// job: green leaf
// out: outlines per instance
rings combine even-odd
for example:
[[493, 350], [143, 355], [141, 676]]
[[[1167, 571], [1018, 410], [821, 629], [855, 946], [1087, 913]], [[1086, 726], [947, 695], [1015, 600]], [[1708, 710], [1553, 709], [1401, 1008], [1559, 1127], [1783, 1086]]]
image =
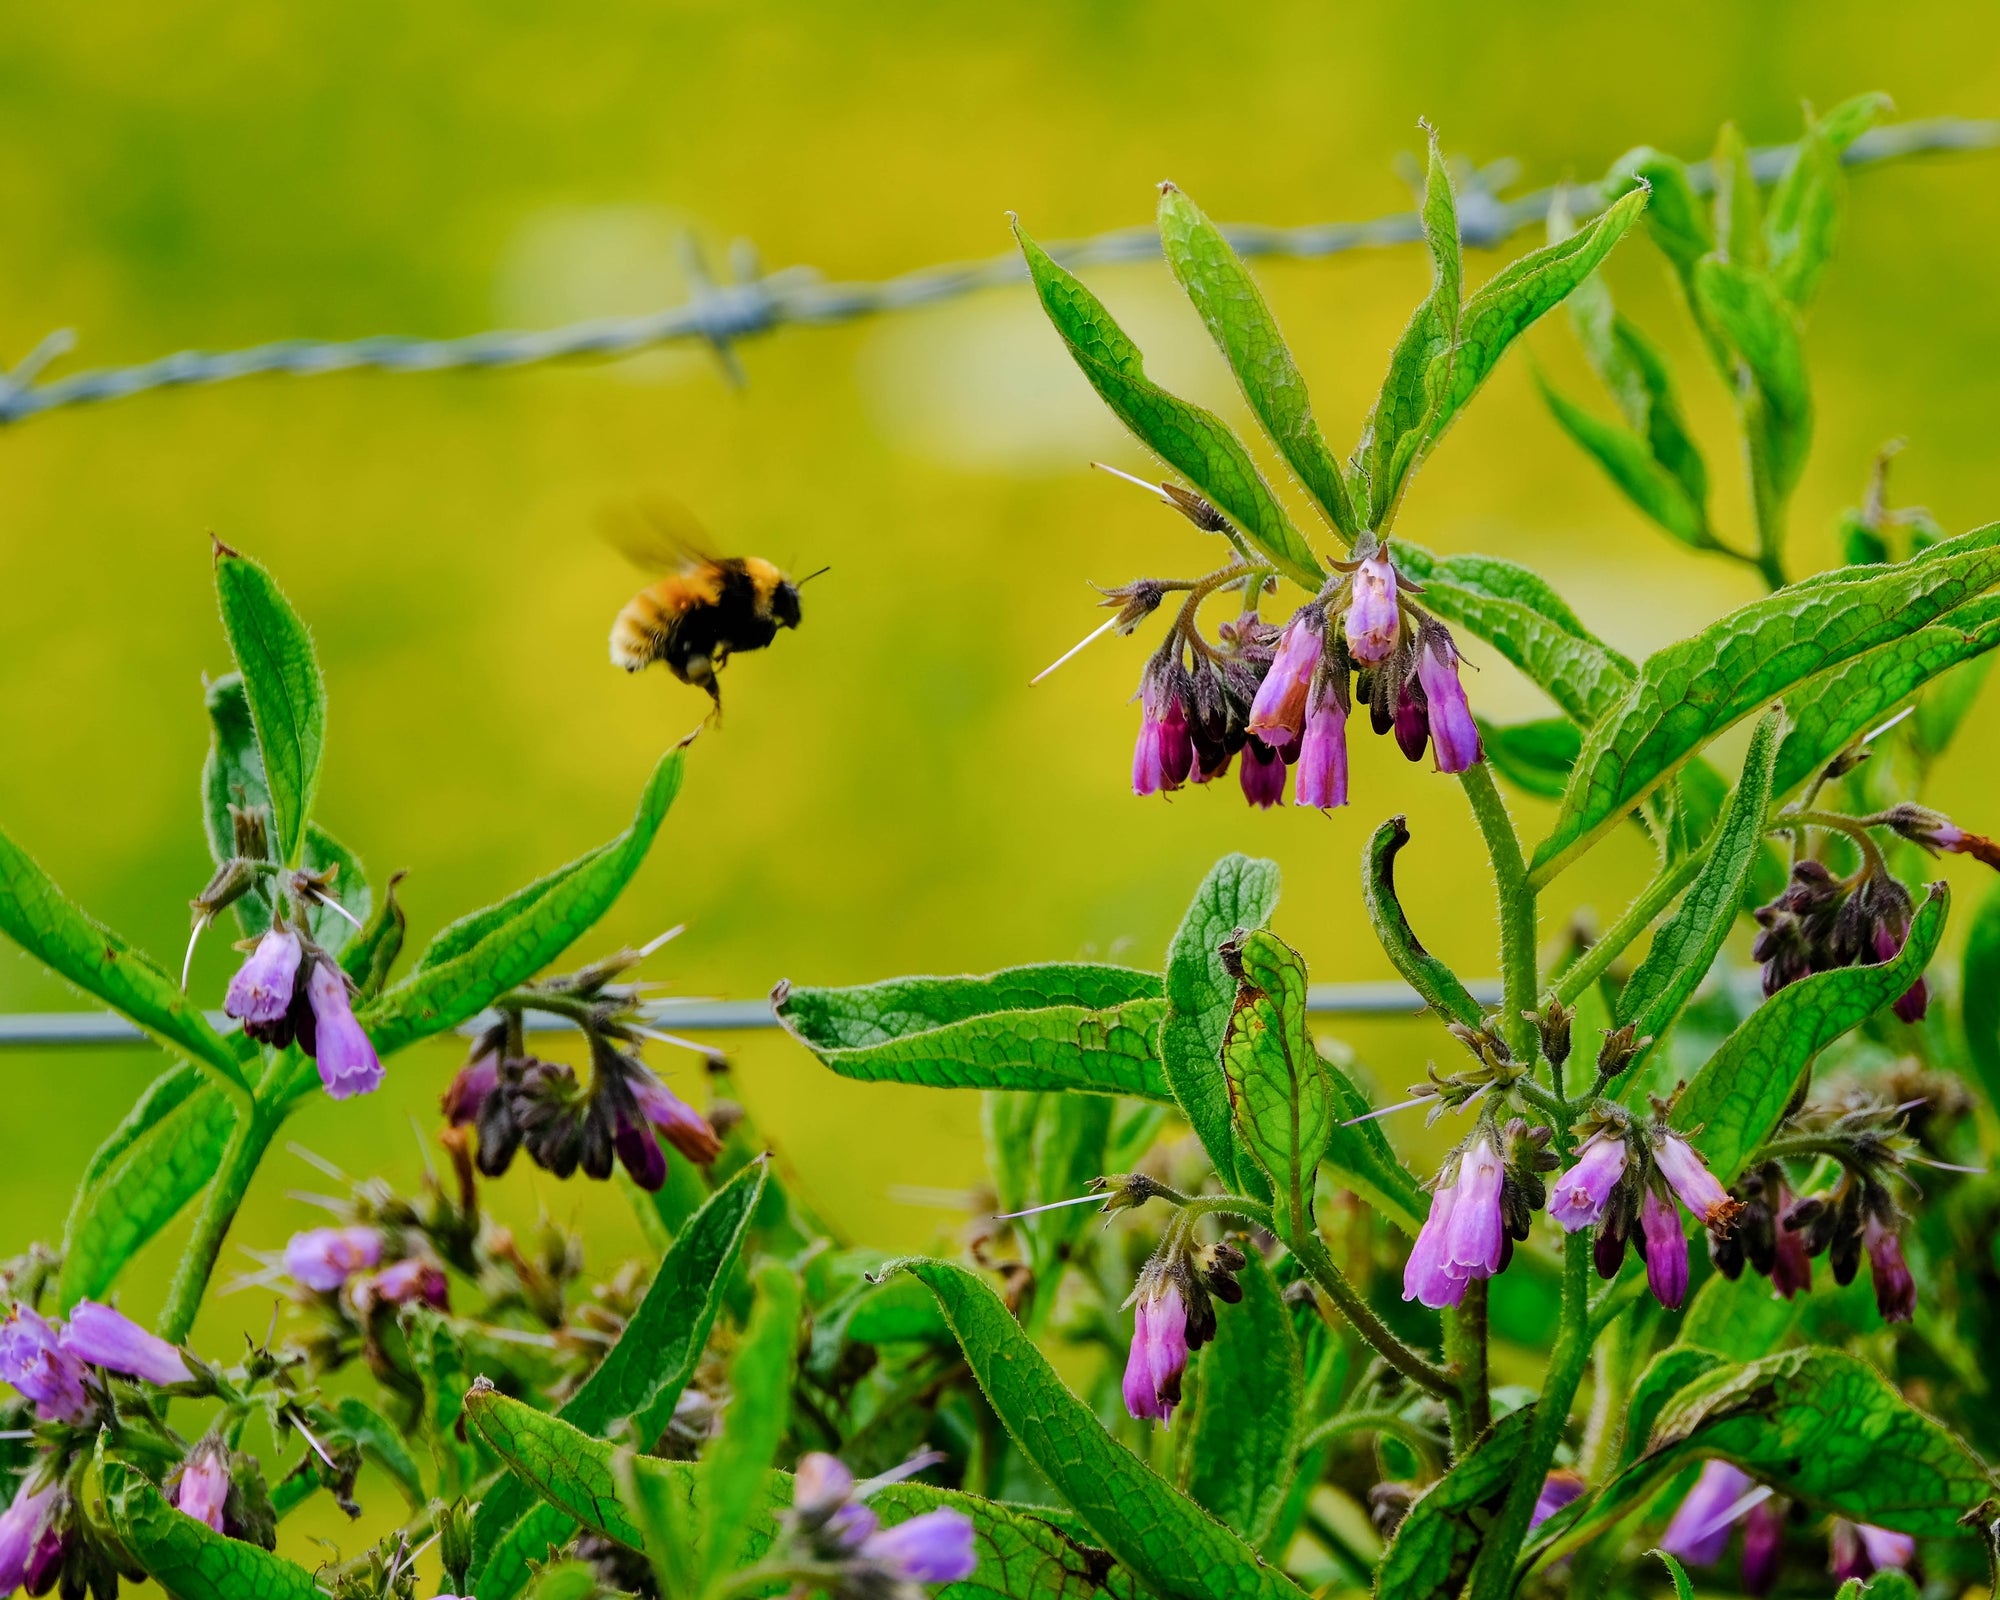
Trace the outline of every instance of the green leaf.
[[1488, 643], [1546, 693], [1571, 718], [1586, 726], [1594, 722], [1626, 694], [1635, 669], [1630, 661], [1593, 636], [1556, 592], [1539, 576], [1515, 563], [1475, 554], [1442, 558], [1400, 539], [1394, 544], [1398, 569], [1423, 586], [1423, 602], [1429, 609]]
[[[1137, 1600], [1143, 1591], [1102, 1552], [1078, 1543], [1050, 1517], [1026, 1507], [1004, 1506], [966, 1494], [905, 1482], [878, 1489], [867, 1502], [891, 1525], [924, 1512], [948, 1507], [972, 1520], [979, 1563], [973, 1578], [935, 1590], [939, 1600]], [[611, 1446], [488, 1388], [477, 1388], [467, 1398], [468, 1415], [512, 1470], [559, 1509], [565, 1521], [575, 1521], [634, 1549], [643, 1536], [618, 1496]], [[704, 1510], [707, 1491], [704, 1469], [696, 1464], [639, 1456], [628, 1459], [645, 1490], [669, 1498], [689, 1524]], [[792, 1477], [774, 1470], [766, 1475], [761, 1500], [746, 1513], [744, 1559], [761, 1560], [775, 1536], [775, 1511], [791, 1503]]]
[[1400, 904], [1394, 885], [1394, 860], [1411, 839], [1405, 817], [1399, 814], [1382, 823], [1371, 837], [1363, 857], [1363, 898], [1378, 942], [1404, 978], [1443, 1019], [1477, 1028], [1484, 1013], [1480, 1005], [1446, 964], [1428, 952], [1414, 933]]
[[1810, 449], [1813, 420], [1811, 393], [1794, 315], [1780, 299], [1768, 278], [1735, 262], [1711, 256], [1696, 265], [1694, 283], [1700, 305], [1747, 370], [1759, 408], [1745, 413], [1756, 425], [1768, 460], [1768, 471], [1774, 493], [1781, 499], [1795, 487]]
[[846, 1321], [846, 1336], [856, 1342], [874, 1344], [905, 1342], [937, 1343], [950, 1340], [951, 1334], [929, 1292], [913, 1281], [898, 1279], [878, 1286], [861, 1298]]
[[1376, 1568], [1375, 1593], [1387, 1600], [1438, 1600], [1457, 1593], [1517, 1477], [1515, 1466], [1526, 1444], [1535, 1412], [1532, 1404], [1511, 1412], [1475, 1441], [1450, 1472], [1427, 1488], [1413, 1503]]
[[[664, 1429], [702, 1351], [768, 1176], [764, 1163], [750, 1164], [716, 1192], [679, 1234], [640, 1304], [610, 1352], [563, 1406], [559, 1415], [572, 1426], [601, 1437], [629, 1417], [635, 1436], [651, 1442]], [[508, 1600], [526, 1582], [528, 1560], [542, 1560], [548, 1545], [568, 1538], [567, 1522], [557, 1513], [535, 1505], [529, 1491], [511, 1480], [495, 1487], [481, 1502], [474, 1524], [474, 1588], [479, 1600]]]
[[1240, 1304], [1221, 1308], [1215, 1336], [1200, 1352], [1193, 1402], [1187, 1410], [1185, 1456], [1190, 1471], [1183, 1486], [1196, 1501], [1254, 1545], [1263, 1545], [1290, 1490], [1303, 1394], [1303, 1378], [1298, 1341], [1278, 1284], [1256, 1249], [1247, 1249]]
[[[1685, 1341], [1667, 1347], [1653, 1357], [1634, 1386], [1628, 1404], [1619, 1464], [1621, 1469], [1636, 1460], [1642, 1452], [1658, 1418], [1674, 1396], [1700, 1378], [1727, 1365], [1724, 1355]], [[1713, 1281], [1728, 1282], [1718, 1274]]]
[[169, 1224], [215, 1175], [236, 1120], [233, 1106], [194, 1069], [182, 1064], [157, 1079], [93, 1158], [80, 1185], [66, 1224], [57, 1299], [65, 1311], [81, 1300], [101, 1298], [127, 1263]]
[[141, 1472], [114, 1458], [100, 1458], [99, 1472], [105, 1503], [118, 1538], [147, 1574], [173, 1600], [322, 1600], [311, 1572], [254, 1545], [217, 1534], [201, 1521], [176, 1510]]
[[1559, 393], [1537, 372], [1536, 380], [1544, 400], [1559, 424], [1584, 451], [1594, 458], [1614, 483], [1641, 512], [1676, 539], [1696, 549], [1714, 548], [1715, 541], [1708, 528], [1704, 505], [1692, 498], [1684, 481], [1655, 458], [1650, 442], [1631, 429], [1602, 421]]
[[1641, 183], [1651, 191], [1646, 213], [1648, 232], [1686, 284], [1695, 262], [1716, 248], [1710, 217], [1681, 160], [1648, 147], [1637, 147], [1615, 162], [1605, 185], [1607, 197], [1626, 194]]
[[1161, 1063], [1179, 1106], [1202, 1144], [1223, 1185], [1240, 1189], [1245, 1180], [1230, 1104], [1228, 1086], [1221, 1067], [1221, 1050], [1238, 991], [1236, 981], [1223, 965], [1220, 947], [1236, 930], [1266, 928], [1278, 902], [1280, 875], [1276, 863], [1235, 853], [1220, 859], [1201, 883], [1168, 948], [1165, 984], [1167, 1010], [1161, 1033]]
[[1766, 817], [1772, 798], [1772, 774], [1786, 723], [1782, 708], [1774, 708], [1758, 723], [1733, 796], [1718, 825], [1706, 861], [1671, 918], [1656, 931], [1646, 955], [1618, 997], [1617, 1022], [1634, 1025], [1640, 1038], [1663, 1038], [1707, 974], [1735, 922], [1763, 850]]
[[364, 1455], [388, 1475], [414, 1510], [424, 1508], [429, 1494], [422, 1472], [397, 1428], [359, 1396], [345, 1395], [333, 1403], [332, 1414], [349, 1437]]
[[[1105, 1155], [1115, 1101], [1105, 1095], [1051, 1093], [1044, 1097], [1035, 1137], [1033, 1203], [1040, 1204], [1074, 1198], [1094, 1179], [1109, 1170]], [[1061, 1276], [1092, 1213], [1086, 1207], [1068, 1206], [1023, 1219], [1038, 1296], [1052, 1303]]]
[[1726, 727], [1782, 695], [1877, 648], [1938, 621], [2000, 580], [2000, 525], [1968, 533], [1895, 566], [1838, 569], [1750, 603], [1698, 633], [1649, 656], [1623, 697], [1590, 728], [1554, 828], [1536, 850], [1530, 877], [1543, 885]]
[[1765, 266], [1765, 245], [1762, 233], [1762, 196], [1750, 164], [1748, 148], [1736, 124], [1727, 122], [1720, 130], [1711, 162], [1714, 184], [1712, 199], [1713, 223], [1718, 253], [1725, 259], [1753, 272]]
[[1170, 1101], [1172, 1096], [1158, 1058], [1158, 1029], [1166, 1008], [1157, 977], [1133, 969], [1089, 964], [1045, 964], [1004, 970], [983, 978], [908, 978], [849, 989], [780, 987], [774, 998], [778, 1020], [830, 1070], [863, 1081], [893, 1081], [943, 1087], [1019, 1090], [1070, 1089]]
[[387, 1054], [476, 1016], [496, 996], [534, 976], [602, 916], [637, 871], [682, 783], [686, 752], [679, 747], [663, 756], [649, 779], [630, 827], [613, 839], [496, 904], [460, 920], [441, 931], [420, 956], [411, 973], [362, 1010], [359, 1017], [380, 1053]]
[[1820, 1050], [1898, 998], [1922, 975], [1941, 938], [1949, 904], [1949, 886], [1937, 882], [1918, 909], [1902, 950], [1888, 962], [1815, 973], [1790, 985], [1766, 1001], [1735, 1030], [1695, 1076], [1676, 1103], [1671, 1122], [1697, 1145], [1722, 1184], [1734, 1182], [1751, 1155], [1776, 1127], [1800, 1077]]
[[1240, 529], [1241, 534], [1284, 573], [1315, 592], [1326, 577], [1305, 539], [1293, 526], [1239, 438], [1214, 414], [1168, 393], [1145, 376], [1141, 354], [1093, 294], [1042, 250], [1017, 223], [1014, 230], [1042, 305], [1087, 380], [1136, 437], [1194, 485]]
[[1420, 220], [1432, 263], [1432, 285], [1393, 350], [1385, 380], [1357, 455], [1365, 465], [1371, 529], [1388, 523], [1406, 480], [1439, 425], [1439, 414], [1449, 392], [1460, 334], [1462, 299], [1462, 266], [1456, 208], [1450, 177], [1434, 130], [1429, 135], [1427, 175]]
[[1476, 718], [1485, 755], [1501, 776], [1523, 792], [1544, 799], [1559, 799], [1566, 787], [1570, 771], [1581, 748], [1581, 735], [1575, 723], [1563, 716], [1513, 724], [1495, 724]]
[[1185, 194], [1169, 183], [1161, 185], [1158, 221], [1165, 258], [1237, 378], [1245, 398], [1277, 448], [1347, 543], [1352, 544], [1358, 528], [1346, 480], [1314, 417], [1305, 383], [1257, 284], [1222, 233]]
[[2000, 1114], [2000, 886], [1995, 886], [1982, 898], [1968, 928], [1962, 966], [1961, 1007], [1967, 1054], [1990, 1108]]
[[900, 1264], [933, 1291], [983, 1392], [1018, 1447], [1069, 1502], [1095, 1537], [1145, 1585], [1168, 1600], [1296, 1600], [1301, 1591], [1206, 1511], [1162, 1480], [1108, 1434], [1087, 1405], [1068, 1390], [992, 1289], [964, 1269], [943, 1261], [918, 1259]]
[[216, 583], [224, 626], [241, 673], [270, 798], [272, 848], [281, 863], [293, 866], [302, 862], [306, 830], [318, 789], [325, 734], [326, 691], [308, 631], [268, 573], [256, 562], [217, 550]]
[[1673, 1583], [1676, 1600], [1695, 1600], [1693, 1588], [1686, 1572], [1677, 1558], [1663, 1549], [1654, 1548], [1649, 1553], [1659, 1558], [1666, 1566]]
[[1754, 1360], [1779, 1348], [1797, 1320], [1799, 1301], [1777, 1296], [1767, 1280], [1750, 1271], [1733, 1280], [1717, 1272], [1698, 1290], [1681, 1323], [1680, 1344], [1699, 1347], [1735, 1361]]
[[1239, 1140], [1269, 1178], [1279, 1199], [1279, 1224], [1309, 1217], [1316, 1171], [1323, 1160], [1341, 1184], [1365, 1196], [1407, 1232], [1414, 1233], [1427, 1213], [1429, 1203], [1415, 1177], [1400, 1163], [1376, 1120], [1343, 1125], [1372, 1109], [1356, 1087], [1316, 1051], [1304, 1017], [1308, 975], [1300, 956], [1272, 933], [1248, 932], [1236, 950], [1241, 985], [1221, 1052]]
[[1836, 244], [1844, 197], [1841, 151], [1892, 107], [1886, 94], [1865, 94], [1847, 101], [1824, 119], [1811, 119], [1789, 168], [1773, 189], [1764, 226], [1770, 273], [1781, 296], [1801, 310], [1810, 304]]
[[1873, 1366], [1843, 1352], [1817, 1347], [1783, 1352], [1748, 1364], [1720, 1368], [1683, 1388], [1663, 1409], [1639, 1461], [1607, 1487], [1606, 1498], [1616, 1503], [1634, 1478], [1652, 1481], [1700, 1457], [1720, 1457], [1812, 1508], [1923, 1537], [1951, 1537], [1959, 1532], [1958, 1517], [1992, 1492], [1992, 1479], [1977, 1457], [1943, 1425], [1913, 1406]]
[[6, 835], [0, 832], [0, 928], [31, 955], [72, 984], [115, 1009], [168, 1048], [207, 1064], [223, 1075], [242, 1083], [237, 1055], [175, 983], [152, 959], [94, 920], [70, 901], [40, 867]]
[[1610, 204], [1596, 219], [1571, 237], [1524, 255], [1474, 293], [1464, 305], [1448, 383], [1428, 436], [1439, 437], [1488, 376], [1510, 343], [1591, 275], [1648, 204], [1646, 192], [1637, 189]]
[[797, 1342], [801, 1298], [796, 1274], [782, 1263], [766, 1261], [757, 1274], [755, 1309], [729, 1369], [730, 1400], [721, 1433], [703, 1454], [708, 1489], [702, 1539], [707, 1583], [735, 1569], [741, 1557], [747, 1523], [760, 1503], [770, 1467], [789, 1422], [793, 1357]]

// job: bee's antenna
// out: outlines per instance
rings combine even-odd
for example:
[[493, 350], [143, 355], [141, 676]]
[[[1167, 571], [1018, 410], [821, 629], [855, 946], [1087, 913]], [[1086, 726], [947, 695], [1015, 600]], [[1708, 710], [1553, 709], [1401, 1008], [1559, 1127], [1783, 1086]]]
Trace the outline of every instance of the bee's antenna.
[[831, 570], [830, 563], [797, 580], [794, 587], [801, 587], [806, 583], [819, 576], [823, 575]]

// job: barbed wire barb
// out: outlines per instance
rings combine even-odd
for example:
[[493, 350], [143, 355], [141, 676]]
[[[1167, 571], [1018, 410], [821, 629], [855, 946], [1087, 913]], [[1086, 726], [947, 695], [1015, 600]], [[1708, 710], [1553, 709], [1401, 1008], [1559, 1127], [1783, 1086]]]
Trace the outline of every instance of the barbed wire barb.
[[[729, 282], [716, 281], [696, 241], [683, 244], [691, 296], [681, 305], [638, 316], [597, 319], [540, 331], [491, 331], [453, 338], [378, 336], [349, 341], [286, 340], [227, 352], [184, 351], [135, 365], [95, 369], [42, 382], [43, 370], [74, 348], [70, 330], [54, 332], [0, 378], [0, 424], [12, 424], [61, 408], [113, 401], [156, 389], [227, 381], [262, 374], [303, 376], [360, 369], [403, 372], [509, 368], [565, 359], [610, 359], [693, 339], [709, 346], [730, 383], [746, 381], [737, 345], [787, 326], [821, 326], [927, 306], [985, 289], [1026, 281], [1017, 255], [926, 267], [878, 282], [828, 282], [813, 268], [798, 265], [765, 274], [749, 241], [732, 246]], [[1559, 191], [1578, 220], [1600, 211], [1608, 198], [1598, 182], [1545, 187], [1511, 199], [1499, 197], [1518, 169], [1506, 159], [1469, 172], [1458, 210], [1462, 242], [1488, 250], [1545, 221]], [[1241, 256], [1316, 260], [1355, 250], [1419, 242], [1423, 234], [1412, 210], [1366, 220], [1289, 226], [1226, 224], [1222, 230]], [[1887, 125], [1862, 134], [1843, 155], [1851, 167], [1924, 154], [2000, 147], [2000, 121], [1939, 118]], [[1157, 259], [1161, 243], [1154, 227], [1138, 225], [1052, 246], [1049, 254], [1071, 269]], [[1773, 182], [1786, 171], [1798, 147], [1787, 144], [1753, 151], [1751, 168], [1760, 182]], [[1712, 188], [1710, 165], [1704, 161], [1688, 168], [1699, 192]]]

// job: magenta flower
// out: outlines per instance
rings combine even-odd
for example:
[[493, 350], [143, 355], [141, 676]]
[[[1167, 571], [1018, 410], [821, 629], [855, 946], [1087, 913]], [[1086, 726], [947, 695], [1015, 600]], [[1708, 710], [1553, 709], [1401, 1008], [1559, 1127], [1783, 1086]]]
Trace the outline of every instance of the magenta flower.
[[1461, 1156], [1455, 1185], [1457, 1193], [1445, 1234], [1440, 1269], [1448, 1275], [1467, 1282], [1488, 1277], [1499, 1270], [1506, 1238], [1501, 1205], [1505, 1166], [1489, 1130], [1481, 1128]]
[[52, 1563], [61, 1551], [61, 1535], [52, 1516], [59, 1491], [55, 1484], [31, 1492], [32, 1472], [23, 1479], [6, 1511], [0, 1514], [0, 1595], [10, 1595], [26, 1584], [34, 1592], [47, 1592], [41, 1580], [53, 1576]]
[[1531, 1517], [1530, 1528], [1531, 1532], [1550, 1517], [1575, 1501], [1583, 1493], [1585, 1485], [1582, 1479], [1572, 1472], [1557, 1470], [1547, 1473]]
[[1317, 697], [1307, 717], [1296, 768], [1294, 804], [1327, 809], [1348, 804], [1348, 768], [1345, 735], [1347, 710], [1331, 692]]
[[1132, 777], [1134, 793], [1141, 796], [1177, 788], [1187, 780], [1194, 761], [1194, 743], [1187, 709], [1192, 686], [1184, 665], [1172, 655], [1159, 655], [1150, 660], [1141, 681], [1142, 723], [1135, 745]]
[[1567, 1233], [1598, 1223], [1625, 1170], [1628, 1158], [1627, 1143], [1621, 1135], [1600, 1133], [1585, 1144], [1575, 1163], [1557, 1178], [1549, 1199], [1549, 1213]]
[[375, 1091], [385, 1075], [372, 1043], [352, 1013], [346, 979], [338, 967], [326, 959], [314, 962], [306, 984], [314, 1019], [316, 1059], [321, 1080], [329, 1096], [337, 1100]]
[[1785, 1225], [1784, 1218], [1794, 1202], [1788, 1188], [1781, 1183], [1777, 1190], [1773, 1211], [1776, 1220], [1773, 1264], [1770, 1279], [1773, 1289], [1780, 1297], [1789, 1300], [1801, 1291], [1809, 1291], [1812, 1285], [1812, 1262], [1801, 1233]]
[[1425, 626], [1418, 645], [1417, 677], [1426, 701], [1430, 737], [1437, 771], [1448, 774], [1464, 772], [1483, 758], [1481, 741], [1458, 675], [1459, 657], [1449, 633], [1440, 626]]
[[1709, 1566], [1721, 1559], [1735, 1522], [1742, 1513], [1737, 1508], [1754, 1481], [1736, 1466], [1719, 1459], [1709, 1459], [1676, 1510], [1662, 1537], [1660, 1547], [1687, 1565]]
[[800, 1457], [794, 1477], [793, 1509], [807, 1518], [822, 1518], [847, 1500], [856, 1485], [852, 1471], [834, 1455], [813, 1450]]
[[1240, 780], [1244, 796], [1254, 806], [1267, 809], [1278, 804], [1283, 798], [1286, 770], [1282, 755], [1253, 734], [1243, 746]]
[[1767, 1500], [1751, 1508], [1744, 1518], [1744, 1532], [1741, 1561], [1741, 1580], [1745, 1593], [1757, 1600], [1769, 1593], [1775, 1585], [1783, 1553], [1784, 1531], [1783, 1513], [1773, 1501]]
[[1706, 1225], [1727, 1230], [1744, 1209], [1741, 1203], [1732, 1199], [1690, 1143], [1670, 1130], [1659, 1128], [1654, 1131], [1652, 1146], [1655, 1165], [1689, 1212]]
[[[1909, 932], [1907, 911], [1893, 907], [1876, 922], [1873, 934], [1873, 944], [1876, 963], [1892, 960], [1901, 950]], [[1920, 974], [1910, 988], [1897, 998], [1892, 1007], [1894, 1014], [1907, 1024], [1913, 1024], [1923, 1019], [1927, 1011], [1928, 989], [1926, 978]]]
[[920, 1514], [868, 1537], [860, 1547], [863, 1557], [886, 1565], [900, 1582], [922, 1584], [953, 1583], [971, 1579], [978, 1565], [972, 1520], [954, 1509], [939, 1509]]
[[1170, 1425], [1172, 1412], [1181, 1398], [1181, 1383], [1188, 1357], [1186, 1338], [1187, 1312], [1179, 1288], [1169, 1280], [1150, 1293], [1143, 1286], [1136, 1308], [1135, 1331], [1122, 1386], [1129, 1413], [1137, 1420], [1155, 1420]]
[[0, 1377], [36, 1404], [41, 1418], [76, 1424], [86, 1416], [89, 1404], [85, 1388], [83, 1360], [63, 1347], [60, 1328], [25, 1304], [16, 1304], [0, 1324]]
[[1349, 654], [1359, 663], [1372, 666], [1388, 659], [1397, 644], [1400, 627], [1397, 572], [1385, 546], [1359, 564], [1352, 577], [1352, 600], [1346, 615], [1345, 628]]
[[1661, 1304], [1668, 1309], [1678, 1309], [1686, 1295], [1689, 1273], [1688, 1250], [1678, 1211], [1656, 1186], [1649, 1184], [1646, 1188], [1641, 1214], [1641, 1237], [1647, 1268], [1649, 1286]]
[[226, 1452], [213, 1440], [204, 1440], [191, 1451], [182, 1468], [174, 1502], [180, 1511], [205, 1523], [217, 1533], [225, 1533], [224, 1510], [231, 1485]]
[[1829, 1535], [1830, 1557], [1829, 1570], [1837, 1583], [1866, 1578], [1883, 1569], [1907, 1570], [1915, 1560], [1915, 1542], [1912, 1537], [1875, 1526], [1834, 1518]]
[[443, 1271], [433, 1263], [420, 1257], [410, 1257], [394, 1263], [371, 1276], [366, 1282], [368, 1294], [378, 1303], [402, 1304], [421, 1303], [440, 1311], [449, 1310], [448, 1281]]
[[1898, 1234], [1878, 1217], [1871, 1215], [1865, 1225], [1863, 1239], [1870, 1261], [1872, 1281], [1879, 1312], [1885, 1321], [1906, 1323], [1912, 1320], [1916, 1298], [1916, 1285], [1903, 1255]]
[[284, 1251], [284, 1269], [295, 1281], [314, 1291], [329, 1293], [339, 1291], [355, 1273], [374, 1268], [381, 1260], [384, 1246], [383, 1235], [371, 1227], [354, 1226], [318, 1228], [293, 1235]]
[[720, 1155], [721, 1143], [710, 1122], [655, 1078], [636, 1078], [631, 1086], [639, 1111], [684, 1158], [698, 1165], [709, 1165]]
[[1322, 656], [1326, 613], [1316, 604], [1310, 604], [1296, 612], [1281, 635], [1272, 664], [1255, 694], [1248, 722], [1249, 731], [1270, 746], [1282, 750], [1298, 739], [1305, 726], [1309, 688]]
[[1457, 1200], [1456, 1185], [1440, 1183], [1433, 1192], [1428, 1213], [1406, 1263], [1403, 1299], [1417, 1301], [1431, 1309], [1458, 1305], [1463, 1296], [1467, 1279], [1448, 1274], [1444, 1268], [1445, 1242]]
[[1414, 762], [1422, 759], [1430, 738], [1428, 709], [1422, 687], [1413, 679], [1407, 679], [1399, 685], [1393, 712], [1392, 724], [1395, 741], [1407, 760]]
[[455, 1075], [441, 1099], [441, 1108], [452, 1126], [463, 1126], [476, 1123], [486, 1102], [498, 1086], [499, 1056], [498, 1050], [481, 1050], [466, 1061]]
[[112, 1308], [85, 1301], [75, 1306], [61, 1338], [65, 1349], [82, 1361], [155, 1384], [185, 1383], [192, 1375], [179, 1349]]
[[265, 934], [232, 979], [226, 992], [224, 1011], [250, 1025], [260, 1026], [280, 1022], [286, 1017], [292, 1002], [303, 948], [297, 934], [287, 929], [275, 928]]

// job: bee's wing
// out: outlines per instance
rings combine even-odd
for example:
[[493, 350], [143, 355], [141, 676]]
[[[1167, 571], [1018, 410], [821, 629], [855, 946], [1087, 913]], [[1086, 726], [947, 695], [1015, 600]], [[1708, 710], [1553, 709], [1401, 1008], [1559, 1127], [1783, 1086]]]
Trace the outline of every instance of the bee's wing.
[[688, 506], [664, 494], [652, 494], [607, 506], [598, 517], [600, 535], [637, 567], [651, 574], [676, 570], [714, 559], [707, 554], [708, 535]]

